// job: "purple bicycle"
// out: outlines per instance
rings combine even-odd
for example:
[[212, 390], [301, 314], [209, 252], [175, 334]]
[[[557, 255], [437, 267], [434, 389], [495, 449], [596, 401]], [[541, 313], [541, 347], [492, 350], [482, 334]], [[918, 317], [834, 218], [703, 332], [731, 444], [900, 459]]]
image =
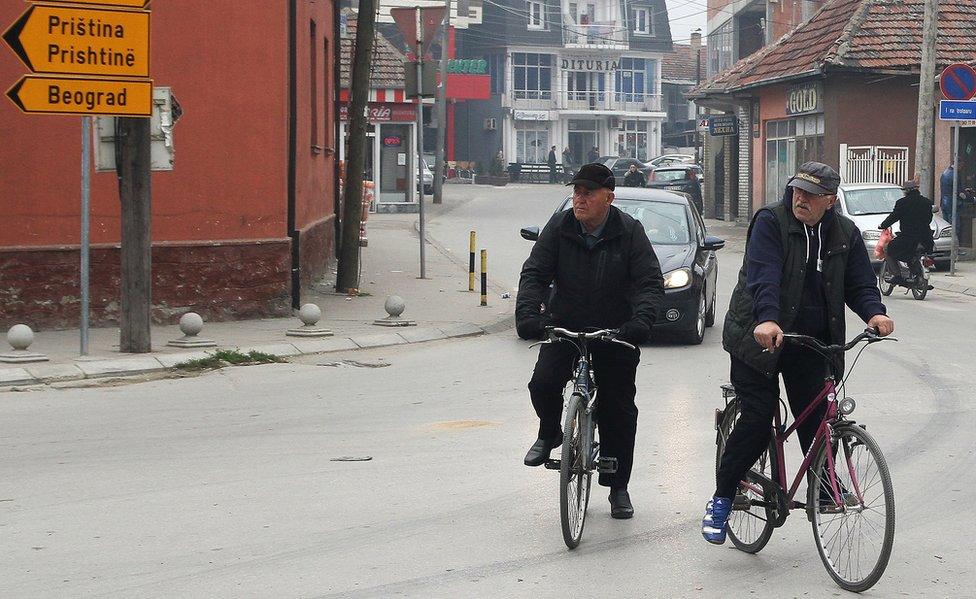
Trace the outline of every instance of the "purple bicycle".
[[[728, 522], [728, 534], [736, 548], [749, 553], [757, 553], [768, 543], [774, 529], [784, 524], [790, 510], [804, 510], [812, 526], [818, 552], [828, 572], [837, 584], [848, 591], [861, 592], [873, 586], [881, 577], [888, 563], [893, 543], [895, 524], [894, 493], [887, 465], [880, 449], [865, 427], [849, 418], [856, 405], [853, 399], [845, 396], [840, 357], [862, 342], [869, 344], [892, 339], [879, 336], [870, 328], [844, 345], [825, 345], [815, 338], [796, 334], [784, 334], [784, 341], [802, 345], [827, 358], [828, 367], [823, 388], [814, 401], [786, 428], [779, 409], [776, 413], [770, 445], [739, 485]], [[784, 442], [825, 401], [826, 411], [813, 442], [789, 487], [784, 456]], [[717, 448], [716, 468], [720, 462], [726, 442], [739, 416], [739, 402], [731, 385], [722, 385], [725, 409], [716, 410]], [[803, 476], [807, 479], [806, 502], [795, 500]], [[837, 380], [842, 390], [838, 393]]]

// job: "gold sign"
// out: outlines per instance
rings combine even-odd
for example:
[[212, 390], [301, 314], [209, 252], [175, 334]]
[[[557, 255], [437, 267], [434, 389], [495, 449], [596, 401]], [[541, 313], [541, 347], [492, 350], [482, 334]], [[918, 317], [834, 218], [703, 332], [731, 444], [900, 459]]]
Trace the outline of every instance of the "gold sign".
[[30, 76], [24, 77], [7, 92], [8, 97], [25, 113], [123, 116], [152, 116], [152, 82], [143, 80], [94, 80], [64, 77]]

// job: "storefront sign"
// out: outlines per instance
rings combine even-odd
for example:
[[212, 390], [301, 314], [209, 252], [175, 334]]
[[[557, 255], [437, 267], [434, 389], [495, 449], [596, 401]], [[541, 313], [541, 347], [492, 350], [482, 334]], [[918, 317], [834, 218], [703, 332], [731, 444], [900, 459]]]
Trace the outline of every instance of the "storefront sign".
[[471, 74], [488, 74], [488, 64], [487, 60], [452, 59], [448, 61], [448, 73]]
[[[416, 118], [416, 110], [414, 105], [410, 104], [384, 103], [370, 103], [368, 109], [368, 122], [413, 122]], [[340, 119], [348, 122], [348, 104], [342, 104], [340, 108]]]
[[546, 121], [550, 120], [549, 113], [548, 111], [514, 110], [514, 116], [515, 120], [530, 121]]
[[823, 112], [823, 91], [822, 84], [818, 82], [802, 84], [790, 87], [787, 98], [787, 114], [791, 116]]
[[737, 115], [719, 115], [709, 117], [708, 124], [709, 129], [708, 131], [710, 136], [734, 136], [738, 134], [738, 129], [739, 121]]
[[594, 72], [616, 72], [619, 68], [619, 60], [610, 60], [586, 58], [562, 58], [560, 67], [564, 70]]

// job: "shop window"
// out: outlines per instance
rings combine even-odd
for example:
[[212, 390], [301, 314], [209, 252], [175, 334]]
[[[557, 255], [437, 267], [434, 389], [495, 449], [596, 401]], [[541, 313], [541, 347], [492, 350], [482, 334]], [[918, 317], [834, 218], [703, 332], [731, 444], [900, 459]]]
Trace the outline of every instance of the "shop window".
[[824, 115], [820, 114], [790, 119], [766, 122], [766, 155], [765, 198], [767, 204], [779, 201], [788, 181], [795, 173], [800, 164], [809, 161], [824, 161]]
[[513, 75], [513, 87], [516, 99], [538, 99], [547, 100], [551, 99], [551, 89], [553, 56], [548, 54], [512, 53]]
[[534, 123], [522, 124], [517, 122], [516, 127], [516, 161], [520, 163], [532, 163], [542, 164], [547, 162], [550, 147], [549, 140], [549, 131]]
[[637, 121], [629, 120], [623, 122], [623, 131], [619, 135], [618, 153], [622, 157], [634, 158], [645, 163], [649, 158], [648, 153], [649, 139], [648, 135], [649, 125], [648, 121]]

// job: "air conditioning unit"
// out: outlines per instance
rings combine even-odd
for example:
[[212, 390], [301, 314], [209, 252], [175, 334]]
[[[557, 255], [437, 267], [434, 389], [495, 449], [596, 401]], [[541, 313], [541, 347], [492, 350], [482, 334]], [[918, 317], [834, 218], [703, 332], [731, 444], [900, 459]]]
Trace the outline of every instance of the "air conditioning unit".
[[495, 117], [485, 118], [484, 125], [484, 129], [492, 131], [497, 129], [497, 121]]

